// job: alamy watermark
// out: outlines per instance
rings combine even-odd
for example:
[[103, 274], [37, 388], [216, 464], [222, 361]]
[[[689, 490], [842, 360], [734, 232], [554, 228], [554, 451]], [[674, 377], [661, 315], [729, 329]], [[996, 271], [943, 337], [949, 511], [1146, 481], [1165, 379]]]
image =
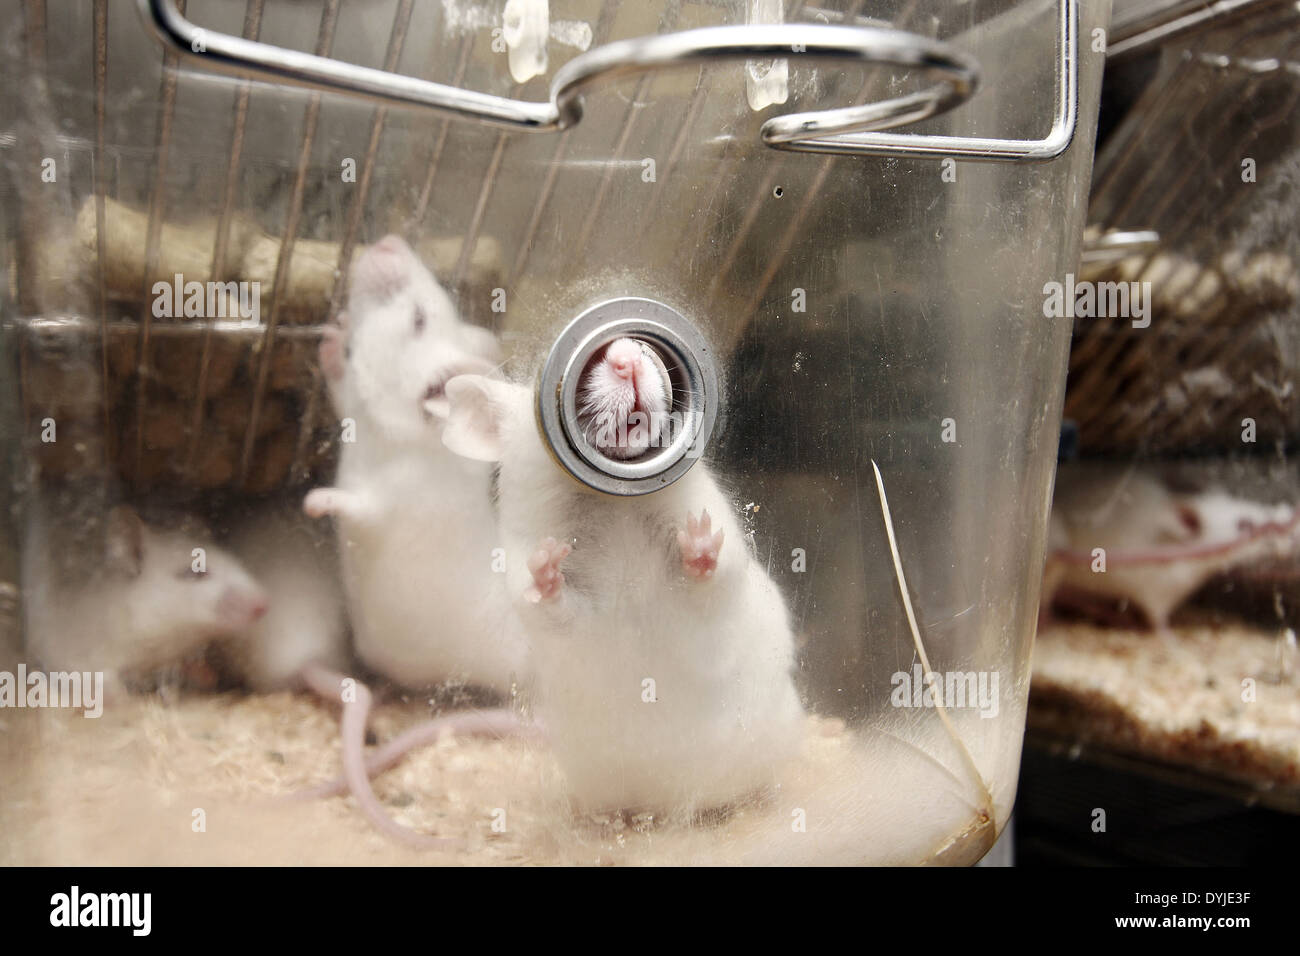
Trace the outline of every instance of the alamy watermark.
[[1133, 328], [1147, 328], [1151, 321], [1151, 283], [1147, 281], [1111, 282], [1076, 281], [1074, 274], [1066, 274], [1064, 283], [1049, 280], [1043, 287], [1044, 300], [1043, 313], [1046, 318], [1131, 318]]
[[153, 294], [152, 313], [155, 318], [199, 318], [214, 319], [237, 318], [245, 327], [256, 327], [260, 322], [260, 281], [197, 282], [193, 280], [186, 282], [182, 274], [176, 273], [173, 282], [159, 281], [154, 283], [151, 290]]
[[[639, 453], [654, 448], [664, 448], [673, 444], [686, 427], [685, 415], [680, 411], [662, 412], [646, 412], [637, 410], [622, 418], [613, 412], [603, 412], [595, 416], [584, 430], [584, 436], [590, 445], [603, 452], [613, 449], [634, 449]], [[699, 458], [703, 451], [701, 443], [696, 439], [686, 451], [686, 457]]]
[[103, 712], [104, 672], [28, 671], [25, 664], [19, 663], [17, 673], [0, 670], [0, 708], [61, 708], [82, 709], [85, 718], [99, 718]]
[[999, 675], [997, 671], [963, 672], [923, 672], [921, 665], [916, 663], [911, 673], [899, 671], [892, 675], [891, 705], [898, 708], [934, 708], [940, 705], [946, 709], [978, 709], [982, 718], [995, 718], [999, 711]]
[[130, 927], [134, 936], [148, 936], [151, 931], [151, 910], [152, 896], [150, 892], [106, 893], [82, 892], [79, 886], [72, 885], [69, 893], [57, 893], [51, 896], [50, 925], [56, 927]]

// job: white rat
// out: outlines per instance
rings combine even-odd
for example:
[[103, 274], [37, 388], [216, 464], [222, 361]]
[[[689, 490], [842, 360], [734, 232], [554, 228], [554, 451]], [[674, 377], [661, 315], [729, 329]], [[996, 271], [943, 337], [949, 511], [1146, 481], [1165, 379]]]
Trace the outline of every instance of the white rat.
[[223, 645], [224, 654], [241, 683], [254, 690], [265, 692], [314, 683], [305, 672], [310, 667], [324, 667], [336, 672], [346, 666], [347, 629], [341, 583], [332, 544], [298, 511], [275, 507], [258, 509], [238, 524], [226, 543], [269, 596], [268, 612]]
[[321, 360], [344, 431], [336, 487], [314, 489], [303, 504], [310, 516], [335, 515], [338, 525], [341, 565], [357, 653], [368, 666], [404, 687], [420, 688], [458, 681], [506, 694], [524, 666], [524, 643], [506, 628], [505, 576], [491, 569], [497, 540], [489, 466], [453, 455], [438, 441], [448, 407], [443, 387], [455, 374], [491, 372], [498, 364], [498, 345], [491, 333], [460, 321], [448, 296], [403, 240], [391, 235], [367, 249], [352, 266], [348, 307], [341, 332], [330, 332], [321, 344]]
[[1153, 476], [1143, 472], [1109, 473], [1088, 468], [1059, 475], [1051, 518], [1049, 545], [1041, 604], [1048, 611], [1055, 602], [1116, 623], [1133, 623], [1125, 613], [1130, 606], [1141, 612], [1143, 624], [1159, 632], [1167, 633], [1171, 614], [1215, 574], [1242, 563], [1294, 548], [1300, 512], [1288, 505], [1269, 506], [1234, 497], [1218, 490], [1193, 494], [1174, 492]]
[[[344, 430], [336, 487], [314, 489], [303, 501], [304, 512], [313, 517], [334, 515], [338, 526], [340, 564], [356, 652], [366, 665], [401, 686], [418, 689], [459, 682], [508, 695], [527, 665], [526, 644], [512, 623], [503, 574], [493, 570], [497, 533], [489, 466], [453, 455], [439, 441], [448, 407], [444, 385], [457, 374], [494, 372], [501, 355], [494, 335], [460, 321], [449, 297], [402, 238], [390, 235], [365, 250], [351, 267], [348, 306], [337, 329], [327, 329], [320, 348], [321, 365]], [[372, 697], [366, 686], [319, 667], [304, 675], [316, 692], [345, 702], [341, 732], [344, 779], [369, 819], [387, 835], [419, 848], [445, 847], [458, 841], [415, 833], [389, 819], [369, 785], [369, 775], [391, 765], [404, 751], [446, 732], [494, 734], [524, 732], [509, 710], [454, 715], [408, 731], [367, 762], [363, 742]], [[339, 792], [333, 783], [315, 792]]]
[[[783, 596], [747, 550], [732, 506], [702, 462], [664, 489], [639, 497], [617, 497], [591, 491], [563, 472], [552, 459], [538, 434], [532, 390], [480, 376], [463, 376], [447, 384], [452, 409], [442, 438], [448, 447], [469, 458], [500, 462], [499, 505], [511, 593], [530, 645], [536, 707], [576, 804], [587, 810], [638, 810], [678, 815], [731, 804], [771, 785], [781, 762], [797, 753], [805, 717], [792, 678], [794, 641]], [[671, 389], [661, 363], [639, 342], [622, 338], [604, 348], [583, 373], [580, 395], [584, 429], [611, 458], [633, 457], [646, 444], [626, 427], [631, 414], [670, 408]]]
[[399, 825], [388, 816], [369, 783], [369, 778], [396, 763], [404, 753], [448, 733], [479, 736], [512, 736], [527, 732], [509, 710], [457, 713], [412, 727], [367, 756], [364, 743], [371, 702], [370, 691], [361, 682], [347, 676], [346, 618], [337, 558], [331, 542], [300, 513], [275, 507], [260, 507], [240, 522], [228, 543], [269, 594], [270, 610], [246, 629], [221, 642], [219, 648], [228, 666], [244, 685], [260, 691], [305, 687], [343, 708], [340, 731], [344, 777], [332, 784], [295, 795], [295, 800], [351, 792], [362, 812], [378, 830], [417, 849], [458, 845], [458, 840], [430, 837]]
[[201, 652], [210, 641], [229, 638], [249, 630], [268, 610], [267, 594], [233, 555], [214, 544], [210, 536], [192, 524], [184, 531], [146, 525], [137, 512], [121, 504], [98, 518], [96, 528], [71, 530], [34, 501], [24, 549], [24, 600], [27, 648], [43, 667], [55, 670], [103, 671], [106, 693], [113, 695]]

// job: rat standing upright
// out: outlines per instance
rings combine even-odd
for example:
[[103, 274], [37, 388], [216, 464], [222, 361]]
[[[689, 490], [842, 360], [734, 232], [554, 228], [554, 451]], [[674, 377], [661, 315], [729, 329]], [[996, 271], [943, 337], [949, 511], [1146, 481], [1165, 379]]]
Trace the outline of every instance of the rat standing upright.
[[524, 666], [524, 643], [506, 628], [504, 575], [492, 570], [497, 537], [489, 467], [451, 454], [439, 441], [447, 410], [445, 384], [457, 374], [490, 372], [499, 363], [498, 345], [491, 333], [460, 321], [449, 297], [402, 239], [390, 235], [369, 248], [356, 260], [350, 275], [349, 299], [340, 330], [331, 331], [321, 343], [321, 361], [343, 432], [336, 486], [312, 490], [303, 506], [310, 516], [335, 515], [338, 525], [341, 567], [358, 657], [370, 667], [402, 686], [419, 688], [459, 681], [506, 694]]
[[[500, 461], [499, 504], [511, 595], [531, 646], [536, 707], [576, 803], [583, 809], [685, 814], [732, 804], [771, 787], [783, 761], [797, 753], [805, 717], [792, 678], [794, 640], [782, 594], [746, 549], [734, 509], [704, 464], [698, 462], [676, 482], [651, 494], [622, 498], [591, 491], [563, 472], [549, 455], [538, 432], [532, 390], [478, 376], [463, 376], [446, 386], [452, 409], [442, 440], [455, 451], [478, 460]], [[634, 459], [656, 440], [655, 423], [671, 406], [671, 389], [662, 367], [643, 343], [624, 338], [606, 345], [584, 371], [580, 389], [580, 420], [590, 442], [612, 459]]]

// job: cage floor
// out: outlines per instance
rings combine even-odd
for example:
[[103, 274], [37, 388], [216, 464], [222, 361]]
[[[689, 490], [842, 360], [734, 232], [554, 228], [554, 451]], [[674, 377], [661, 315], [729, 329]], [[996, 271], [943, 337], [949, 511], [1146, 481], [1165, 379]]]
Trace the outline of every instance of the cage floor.
[[1241, 625], [1182, 627], [1169, 637], [1077, 624], [1053, 625], [1039, 634], [1035, 647], [1029, 717], [1031, 727], [1223, 776], [1264, 789], [1286, 789], [1300, 796], [1300, 682], [1295, 651], [1276, 636]]
[[[0, 765], [6, 768], [0, 811], [0, 864], [152, 865], [249, 864], [578, 864], [742, 862], [972, 862], [991, 844], [993, 827], [973, 824], [970, 807], [928, 762], [874, 745], [868, 753], [840, 723], [811, 717], [805, 751], [766, 803], [733, 810], [724, 819], [688, 825], [574, 815], [563, 801], [554, 764], [545, 750], [519, 741], [443, 739], [376, 779], [375, 791], [394, 819], [429, 833], [466, 838], [463, 849], [419, 852], [396, 844], [372, 829], [349, 797], [292, 801], [288, 796], [338, 775], [337, 716], [309, 697], [280, 693], [262, 696], [232, 694], [129, 698], [92, 720], [68, 710], [0, 710]], [[377, 706], [371, 726], [382, 740], [423, 718], [423, 705], [393, 701]], [[792, 828], [792, 806], [807, 812], [806, 833]], [[496, 810], [505, 810], [505, 832], [492, 832]], [[196, 810], [203, 810], [203, 830], [195, 830]]]

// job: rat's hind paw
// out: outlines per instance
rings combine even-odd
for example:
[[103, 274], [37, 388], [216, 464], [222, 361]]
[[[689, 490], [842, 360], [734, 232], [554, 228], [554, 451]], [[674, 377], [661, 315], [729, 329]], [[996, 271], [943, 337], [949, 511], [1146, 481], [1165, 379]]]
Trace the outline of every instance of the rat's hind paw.
[[706, 579], [712, 576], [716, 568], [724, 536], [722, 529], [712, 534], [711, 527], [711, 519], [705, 509], [698, 520], [687, 514], [685, 531], [678, 530], [677, 538], [681, 554], [683, 568], [687, 575], [695, 578]]
[[527, 564], [535, 583], [525, 591], [524, 596], [530, 603], [536, 604], [556, 597], [560, 592], [564, 583], [564, 577], [558, 566], [571, 551], [569, 544], [561, 544], [553, 538], [546, 538], [529, 558]]

